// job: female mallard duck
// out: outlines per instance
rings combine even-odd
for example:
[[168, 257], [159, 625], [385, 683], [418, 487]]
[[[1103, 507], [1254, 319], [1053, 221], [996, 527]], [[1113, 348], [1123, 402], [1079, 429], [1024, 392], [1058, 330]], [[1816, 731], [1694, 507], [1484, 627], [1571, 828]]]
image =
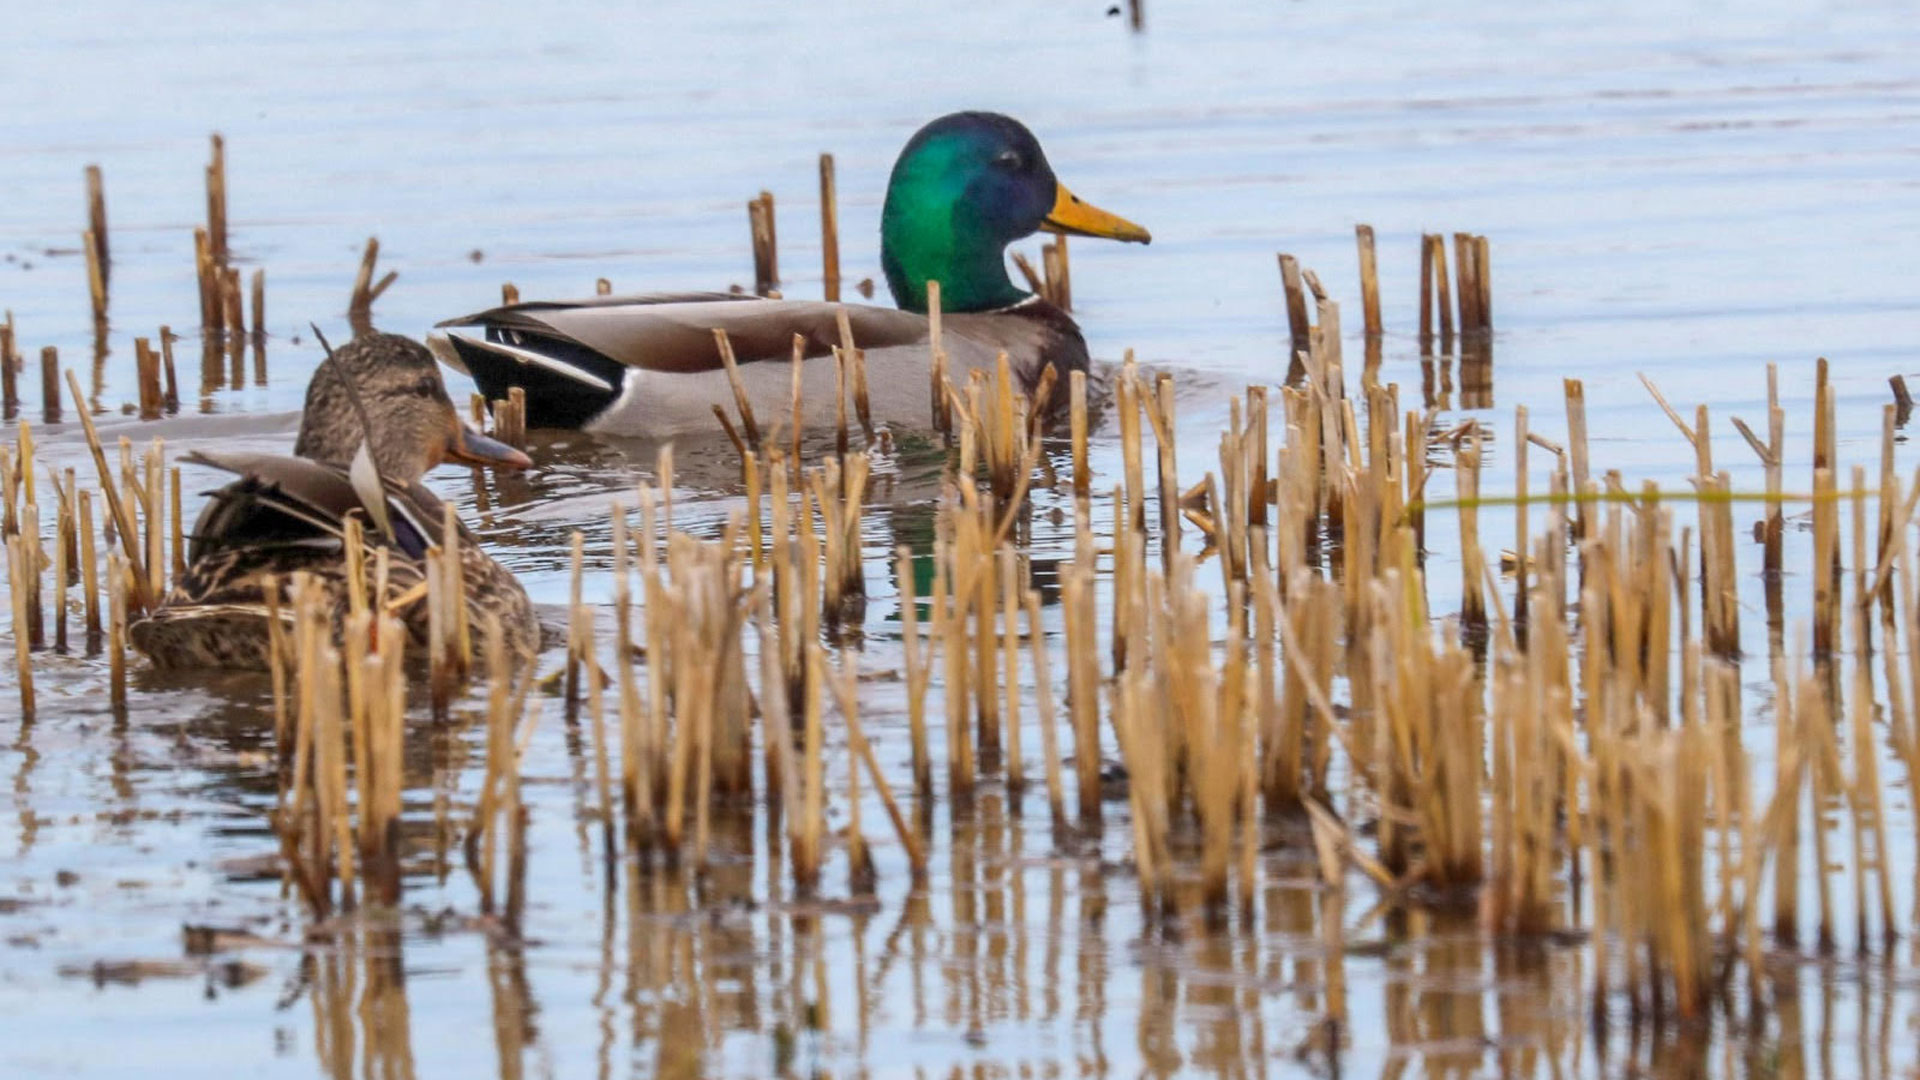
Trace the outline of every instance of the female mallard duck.
[[[426, 550], [446, 541], [444, 505], [419, 479], [443, 461], [522, 469], [531, 463], [523, 453], [467, 429], [454, 409], [431, 354], [416, 341], [395, 335], [368, 333], [328, 355], [310, 382], [294, 456], [198, 451], [185, 460], [238, 475], [240, 479], [214, 492], [193, 527], [188, 568], [156, 610], [130, 627], [131, 642], [158, 666], [264, 668], [268, 663], [264, 582], [276, 580], [283, 617], [291, 617], [290, 576], [307, 573], [326, 590], [337, 631], [349, 606], [343, 539], [347, 518], [361, 518], [371, 566], [375, 547], [389, 550], [390, 591], [398, 596], [424, 580]], [[496, 617], [508, 650], [525, 656], [537, 648], [540, 632], [529, 601], [515, 577], [483, 552], [471, 534], [456, 521], [469, 622], [478, 639]], [[426, 642], [427, 604], [416, 600], [399, 613], [415, 642]], [[384, 507], [372, 507], [362, 492], [378, 483]], [[368, 459], [378, 477], [365, 473]]]
[[733, 397], [712, 331], [726, 330], [751, 402], [761, 416], [786, 416], [792, 387], [788, 364], [797, 335], [804, 343], [803, 424], [830, 422], [838, 392], [830, 352], [840, 341], [838, 318], [847, 317], [854, 342], [867, 353], [871, 407], [879, 419], [922, 428], [930, 425], [928, 286], [939, 282], [944, 345], [957, 385], [968, 369], [990, 367], [1003, 351], [1029, 389], [1049, 364], [1065, 372], [1087, 368], [1087, 347], [1074, 321], [1062, 310], [1013, 284], [1004, 261], [1007, 244], [1041, 230], [1148, 243], [1147, 230], [1082, 201], [1057, 181], [1035, 136], [1009, 116], [965, 111], [937, 119], [912, 136], [892, 170], [882, 216], [882, 265], [898, 310], [855, 304], [760, 299], [712, 294], [629, 297], [515, 304], [444, 322], [428, 341], [442, 361], [472, 376], [489, 401], [500, 399], [514, 386], [525, 388], [529, 425], [660, 436], [713, 429], [712, 405], [732, 408]]

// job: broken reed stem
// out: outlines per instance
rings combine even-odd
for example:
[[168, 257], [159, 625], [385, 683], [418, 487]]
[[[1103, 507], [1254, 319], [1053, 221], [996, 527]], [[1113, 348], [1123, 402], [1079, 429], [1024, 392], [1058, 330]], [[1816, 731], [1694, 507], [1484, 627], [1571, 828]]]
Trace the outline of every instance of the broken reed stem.
[[55, 651], [65, 654], [69, 650], [68, 631], [68, 592], [74, 560], [77, 554], [74, 533], [74, 470], [68, 469], [64, 484], [55, 476], [55, 485], [57, 494], [56, 529], [53, 560], [54, 601], [53, 606]]
[[613, 880], [615, 863], [619, 856], [611, 791], [610, 757], [604, 699], [604, 673], [599, 661], [593, 615], [590, 609], [581, 604], [578, 590], [582, 535], [578, 530], [573, 535], [573, 547], [575, 578], [574, 617], [570, 625], [578, 632], [577, 653], [570, 654], [570, 682], [576, 666], [584, 666], [586, 698], [591, 725], [591, 741], [593, 760], [593, 781], [600, 818], [607, 880], [610, 887]]
[[63, 412], [61, 403], [60, 370], [57, 347], [47, 346], [41, 349], [41, 362], [43, 415], [44, 421], [50, 424], [61, 422]]
[[78, 511], [79, 556], [82, 581], [84, 624], [87, 640], [87, 651], [90, 655], [98, 651], [102, 634], [102, 627], [99, 603], [98, 572], [91, 490], [81, 490], [78, 494]]
[[1066, 233], [1055, 234], [1053, 240], [1042, 245], [1042, 295], [1045, 300], [1064, 311], [1072, 311], [1070, 266]]
[[[380, 247], [377, 237], [368, 237], [351, 291], [348, 309], [349, 322], [356, 336], [373, 332], [372, 306], [397, 276], [397, 272], [390, 272], [377, 282], [374, 278]], [[239, 300], [236, 274], [232, 295], [233, 310], [237, 316], [239, 309]], [[237, 332], [239, 327], [235, 326], [228, 328]]]
[[196, 227], [194, 231], [195, 267], [198, 286], [202, 331], [210, 343], [220, 331], [225, 307], [220, 301], [221, 287], [218, 276], [218, 267], [214, 260], [209, 232], [205, 227]]
[[16, 665], [16, 679], [19, 687], [20, 716], [23, 721], [31, 721], [36, 713], [36, 697], [33, 679], [28, 601], [29, 588], [37, 589], [37, 583], [29, 585], [29, 575], [37, 578], [38, 570], [30, 566], [34, 555], [24, 535], [6, 537], [6, 544], [12, 612], [12, 636], [14, 640]]
[[[265, 268], [256, 268], [250, 277], [251, 322], [253, 343], [256, 349], [263, 349], [265, 334]], [[163, 327], [163, 342], [167, 336]]]
[[1477, 632], [1483, 631], [1486, 625], [1486, 607], [1481, 593], [1484, 559], [1479, 543], [1477, 507], [1479, 492], [1481, 454], [1478, 425], [1469, 433], [1466, 448], [1455, 447], [1456, 482], [1460, 495], [1459, 517], [1462, 572], [1462, 596], [1461, 625]]
[[841, 297], [841, 278], [838, 237], [835, 161], [831, 153], [822, 153], [819, 157], [819, 178], [821, 213], [823, 282], [823, 299], [829, 302], [838, 302]]
[[1011, 795], [1010, 805], [1017, 808], [1026, 782], [1022, 750], [1019, 681], [1019, 651], [1018, 618], [1021, 606], [1021, 589], [1018, 557], [1011, 546], [1002, 546], [996, 553], [1001, 590], [998, 607], [1001, 630], [1002, 658], [1003, 721], [1006, 734], [1005, 779]]
[[207, 219], [208, 252], [215, 264], [224, 267], [229, 259], [228, 228], [227, 187], [223, 136], [217, 133], [210, 135], [211, 157], [206, 169]]
[[1069, 374], [1069, 412], [1072, 464], [1072, 491], [1077, 498], [1085, 498], [1090, 494], [1091, 474], [1088, 458], [1088, 441], [1089, 428], [1087, 386], [1087, 373], [1077, 369]]
[[1456, 282], [1458, 298], [1460, 331], [1463, 336], [1474, 336], [1484, 328], [1478, 307], [1481, 293], [1478, 281], [1477, 248], [1470, 233], [1456, 232], [1453, 236]]
[[[859, 713], [857, 668], [851, 653], [843, 650], [838, 675], [833, 681], [837, 701], [846, 725], [850, 747], [856, 759], [849, 774], [857, 774], [858, 764], [863, 761], [905, 851], [915, 883], [924, 883], [927, 868], [926, 851], [918, 835], [902, 813], [862, 726]], [[857, 801], [857, 795], [849, 794], [850, 812]], [[863, 875], [870, 881], [872, 874], [870, 865]]]
[[[161, 348], [162, 371], [164, 379], [164, 406], [168, 412], [178, 412], [180, 405], [177, 373], [173, 351], [173, 344], [175, 337], [169, 326], [163, 325], [159, 329]], [[264, 382], [264, 370], [259, 375], [259, 381]]]
[[762, 449], [762, 436], [749, 397], [741, 378], [729, 336], [725, 329], [715, 327], [712, 332], [733, 396], [747, 447], [755, 451]]
[[138, 336], [135, 341], [140, 419], [151, 420], [160, 418], [164, 409], [164, 400], [159, 359], [147, 338]]
[[1362, 295], [1364, 332], [1368, 338], [1379, 338], [1383, 333], [1378, 282], [1374, 231], [1371, 225], [1360, 224], [1355, 227]]
[[1096, 825], [1101, 818], [1101, 784], [1099, 734], [1099, 706], [1098, 635], [1096, 625], [1095, 576], [1091, 531], [1085, 499], [1076, 502], [1076, 535], [1086, 539], [1077, 547], [1075, 559], [1062, 577], [1062, 600], [1065, 622], [1065, 647], [1068, 666], [1069, 716], [1073, 729], [1078, 811], [1082, 826]]
[[1049, 805], [1055, 829], [1064, 828], [1066, 822], [1062, 773], [1047, 641], [1040, 617], [1040, 597], [1037, 591], [1029, 589], [1024, 591], [1022, 598], [1031, 655], [1037, 716], [1041, 732]]
[[91, 244], [89, 254], [91, 262], [98, 267], [103, 289], [110, 277], [111, 267], [110, 249], [102, 169], [96, 164], [87, 165], [84, 172], [87, 196], [88, 224], [87, 231]]
[[508, 398], [493, 401], [491, 405], [493, 416], [493, 434], [498, 440], [517, 449], [525, 449], [527, 444], [526, 413], [526, 399], [524, 387], [515, 386], [509, 388]]
[[777, 296], [780, 283], [777, 261], [777, 242], [773, 194], [764, 190], [747, 202], [754, 267], [754, 294], [763, 297]]
[[93, 318], [96, 327], [104, 327], [107, 322], [108, 299], [106, 270], [101, 253], [101, 242], [90, 228], [83, 234], [82, 245], [86, 260], [87, 277]]
[[1443, 351], [1450, 351], [1453, 345], [1455, 326], [1454, 304], [1449, 273], [1446, 242], [1443, 234], [1427, 234], [1426, 239], [1427, 261], [1430, 266], [1435, 289], [1435, 307], [1438, 315], [1440, 339]]
[[1432, 234], [1422, 234], [1420, 239], [1419, 272], [1418, 340], [1422, 356], [1431, 354], [1434, 337], [1434, 294], [1435, 290], [1434, 273], [1435, 269], [1431, 255]]
[[17, 371], [14, 361], [15, 330], [11, 310], [6, 312], [5, 322], [0, 322], [0, 407], [5, 419], [11, 420], [17, 415], [19, 404], [17, 381]]
[[896, 579], [899, 584], [899, 600], [904, 674], [906, 685], [914, 794], [923, 802], [930, 802], [932, 795], [932, 767], [927, 735], [926, 698], [930, 674], [930, 643], [923, 651], [915, 573], [915, 559], [910, 547], [903, 544], [896, 549]]
[[1160, 539], [1163, 568], [1170, 569], [1180, 543], [1180, 498], [1175, 443], [1176, 435], [1174, 385], [1171, 376], [1162, 375], [1157, 381], [1154, 395], [1143, 400], [1144, 412], [1149, 420], [1156, 440], [1158, 469], [1158, 501], [1160, 513]]
[[801, 815], [791, 826], [791, 858], [796, 892], [803, 896], [813, 896], [819, 884], [822, 836], [825, 826], [825, 798], [822, 756], [824, 736], [821, 713], [822, 684], [826, 681], [820, 643], [817, 638], [809, 637], [803, 644], [807, 675], [803, 704], [803, 754], [801, 764]]
[[570, 539], [569, 578], [570, 585], [567, 632], [567, 651], [562, 695], [568, 723], [576, 721], [581, 695], [581, 670], [588, 661], [586, 653], [591, 615], [583, 600], [584, 534], [574, 529]]
[[108, 557], [108, 642], [110, 686], [110, 703], [116, 711], [126, 708], [126, 656], [129, 584], [138, 582], [140, 578], [138, 571], [131, 568], [125, 555], [116, 553]]
[[137, 537], [129, 511], [123, 502], [110, 470], [76, 373], [70, 369], [65, 373], [71, 395], [82, 422], [116, 535], [120, 537], [123, 551], [133, 566], [132, 608], [143, 613], [151, 611], [153, 602], [147, 587], [147, 575], [140, 561], [137, 543], [130, 538]]
[[1312, 327], [1310, 322], [1300, 265], [1294, 256], [1280, 253], [1278, 260], [1286, 306], [1291, 344], [1289, 355], [1289, 366], [1296, 354], [1306, 351], [1309, 347]]

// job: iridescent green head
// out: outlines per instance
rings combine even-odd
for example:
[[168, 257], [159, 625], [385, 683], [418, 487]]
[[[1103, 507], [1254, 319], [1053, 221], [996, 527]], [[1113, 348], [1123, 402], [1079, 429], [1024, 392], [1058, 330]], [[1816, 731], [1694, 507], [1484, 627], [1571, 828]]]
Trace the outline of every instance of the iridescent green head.
[[882, 265], [897, 306], [914, 313], [927, 311], [927, 282], [940, 281], [943, 310], [962, 312], [993, 310], [1019, 302], [1031, 295], [1013, 284], [1006, 270], [1006, 246], [1041, 229], [1144, 243], [1151, 241], [1147, 230], [1083, 202], [1056, 179], [1037, 140], [1021, 123], [1001, 114], [964, 111], [939, 118], [917, 132], [902, 151], [892, 171], [882, 217]]

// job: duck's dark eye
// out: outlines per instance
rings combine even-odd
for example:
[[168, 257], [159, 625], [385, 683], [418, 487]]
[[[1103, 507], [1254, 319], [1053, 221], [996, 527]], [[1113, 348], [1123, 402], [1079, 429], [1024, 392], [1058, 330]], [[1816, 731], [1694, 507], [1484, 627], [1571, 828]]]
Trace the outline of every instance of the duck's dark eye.
[[1007, 149], [996, 155], [993, 162], [995, 166], [1012, 171], [1019, 171], [1024, 165], [1022, 157], [1017, 150]]
[[386, 392], [387, 396], [404, 397], [434, 398], [440, 394], [442, 385], [437, 375], [429, 374], [412, 381], [395, 386]]

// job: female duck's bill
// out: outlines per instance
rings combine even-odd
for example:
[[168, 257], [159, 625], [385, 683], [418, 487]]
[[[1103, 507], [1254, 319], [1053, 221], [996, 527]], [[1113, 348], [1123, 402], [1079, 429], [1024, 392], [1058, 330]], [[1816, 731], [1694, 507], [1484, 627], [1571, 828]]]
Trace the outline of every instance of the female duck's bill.
[[[1087, 364], [1085, 344], [1071, 318], [1015, 285], [1006, 271], [1006, 245], [1041, 230], [1146, 244], [1148, 230], [1081, 200], [1057, 180], [1035, 136], [1016, 120], [998, 114], [966, 111], [936, 119], [909, 139], [890, 176], [881, 225], [883, 270], [898, 309], [799, 301], [768, 301], [710, 293], [519, 303], [444, 322], [427, 341], [443, 363], [471, 375], [488, 401], [502, 399], [516, 385], [526, 391], [529, 423], [537, 427], [585, 428], [644, 435], [711, 429], [711, 405], [732, 406], [713, 331], [724, 328], [743, 371], [760, 362], [789, 360], [797, 336], [806, 358], [827, 358], [838, 341], [837, 320], [846, 316], [857, 344], [868, 353], [870, 380], [912, 388], [897, 395], [903, 403], [926, 401], [929, 283], [940, 282], [945, 341], [957, 377], [1006, 351], [1016, 370], [1032, 382], [1045, 366], [1082, 370]], [[881, 420], [910, 426], [921, 421], [876, 403]], [[784, 393], [785, 374], [747, 381]]]

